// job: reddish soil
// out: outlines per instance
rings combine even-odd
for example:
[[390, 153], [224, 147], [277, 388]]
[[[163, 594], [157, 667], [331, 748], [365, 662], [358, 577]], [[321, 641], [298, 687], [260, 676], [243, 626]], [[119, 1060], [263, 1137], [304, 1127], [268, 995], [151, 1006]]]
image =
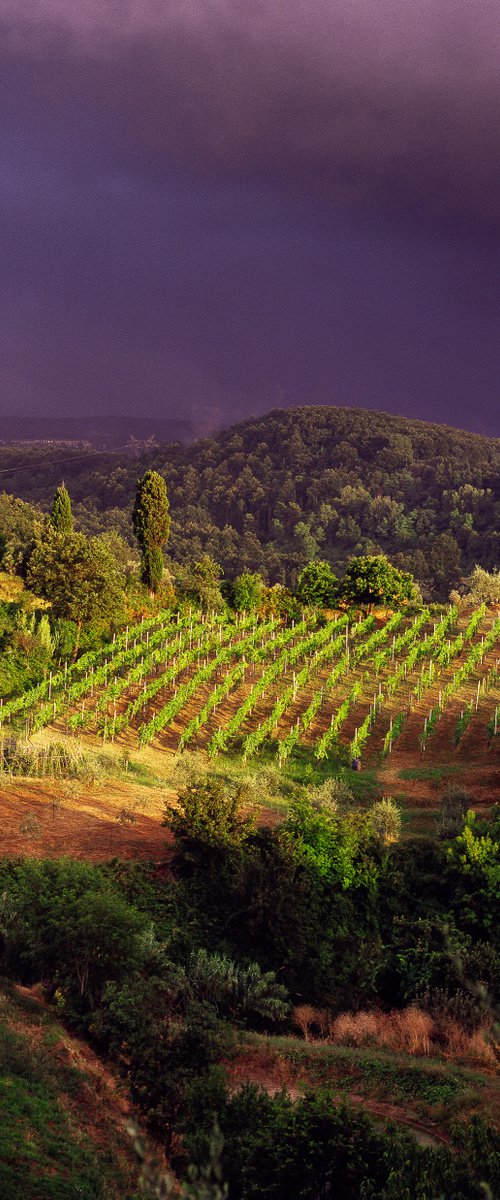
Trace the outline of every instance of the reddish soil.
[[[5, 856], [26, 855], [33, 857], [55, 856], [64, 854], [97, 862], [108, 860], [113, 855], [128, 859], [164, 860], [171, 835], [162, 825], [164, 802], [174, 793], [113, 782], [91, 788], [55, 781], [14, 779], [0, 785], [1, 854]], [[133, 822], [118, 819], [123, 809], [134, 817]]]

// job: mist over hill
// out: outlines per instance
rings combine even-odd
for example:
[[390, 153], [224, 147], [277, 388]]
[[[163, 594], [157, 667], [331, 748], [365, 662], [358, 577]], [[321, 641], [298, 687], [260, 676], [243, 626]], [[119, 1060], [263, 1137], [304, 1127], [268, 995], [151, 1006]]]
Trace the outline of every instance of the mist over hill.
[[247, 420], [190, 446], [168, 443], [138, 451], [135, 456], [86, 450], [56, 454], [53, 447], [7, 447], [0, 449], [0, 480], [7, 491], [46, 508], [62, 475], [71, 492], [78, 524], [90, 532], [116, 527], [127, 540], [132, 538], [129, 516], [137, 477], [149, 466], [166, 475], [173, 526], [168, 549], [173, 560], [182, 561], [208, 552], [230, 577], [244, 568], [261, 571], [268, 579], [294, 585], [300, 565], [312, 558], [324, 558], [339, 570], [351, 555], [384, 552], [399, 564], [412, 570], [432, 596], [441, 597], [478, 563], [491, 570], [500, 560], [500, 440], [378, 412], [328, 407], [308, 407], [272, 411], [264, 417]]

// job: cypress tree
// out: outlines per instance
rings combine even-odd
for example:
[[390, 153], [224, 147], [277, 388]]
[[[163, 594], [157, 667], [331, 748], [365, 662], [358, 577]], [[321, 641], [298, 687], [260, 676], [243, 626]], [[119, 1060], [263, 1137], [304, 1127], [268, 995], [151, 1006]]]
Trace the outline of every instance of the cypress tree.
[[50, 518], [50, 523], [57, 532], [65, 535], [73, 532], [73, 518], [70, 497], [63, 480], [61, 485], [56, 490], [52, 506]]
[[164, 569], [163, 548], [168, 539], [170, 527], [169, 505], [165, 480], [156, 471], [148, 470], [138, 481], [135, 501], [132, 514], [134, 531], [141, 550], [141, 579], [151, 592], [156, 592], [160, 585]]

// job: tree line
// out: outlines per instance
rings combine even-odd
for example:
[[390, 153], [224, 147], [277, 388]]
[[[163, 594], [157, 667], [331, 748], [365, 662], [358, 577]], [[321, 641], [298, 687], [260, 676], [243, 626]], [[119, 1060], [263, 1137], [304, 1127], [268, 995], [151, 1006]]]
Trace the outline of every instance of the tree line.
[[[188, 562], [208, 554], [231, 578], [246, 570], [261, 572], [267, 581], [295, 588], [302, 563], [311, 559], [325, 559], [337, 574], [352, 556], [386, 553], [401, 570], [411, 570], [429, 600], [442, 600], [477, 563], [489, 571], [499, 562], [498, 503], [500, 454], [498, 440], [411, 420], [357, 410], [308, 407], [271, 413], [188, 447], [177, 445], [149, 449], [139, 460], [108, 456], [105, 467], [98, 455], [69, 458], [67, 469], [79, 525], [87, 533], [113, 532], [131, 541], [128, 512], [133, 501], [137, 470], [153, 469], [168, 479], [172, 511], [170, 550], [174, 562]], [[33, 471], [12, 476], [20, 497], [48, 505], [57, 480], [48, 455], [33, 451]], [[0, 455], [15, 470], [21, 461], [19, 449], [5, 448]]]

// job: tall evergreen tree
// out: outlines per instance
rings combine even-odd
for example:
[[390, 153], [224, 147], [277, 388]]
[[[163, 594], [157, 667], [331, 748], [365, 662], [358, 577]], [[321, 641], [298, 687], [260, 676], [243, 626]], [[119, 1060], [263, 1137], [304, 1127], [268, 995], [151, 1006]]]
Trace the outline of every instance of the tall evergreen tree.
[[149, 470], [138, 481], [135, 501], [132, 514], [134, 531], [141, 550], [141, 579], [151, 592], [156, 592], [160, 585], [164, 568], [163, 549], [168, 539], [170, 527], [169, 505], [165, 480], [159, 473]]
[[63, 481], [57, 489], [55, 493], [50, 516], [50, 523], [55, 530], [61, 534], [70, 534], [73, 530], [73, 518], [70, 497]]

